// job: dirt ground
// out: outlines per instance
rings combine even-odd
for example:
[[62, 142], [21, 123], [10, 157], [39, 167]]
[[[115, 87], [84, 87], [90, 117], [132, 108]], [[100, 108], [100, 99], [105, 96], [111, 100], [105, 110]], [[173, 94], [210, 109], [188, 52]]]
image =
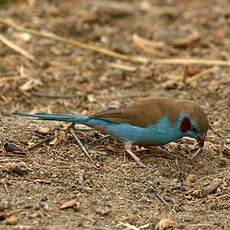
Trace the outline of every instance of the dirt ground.
[[[115, 229], [168, 229], [159, 221], [165, 218], [171, 219], [172, 229], [230, 229], [230, 70], [229, 66], [207, 65], [200, 63], [191, 65], [183, 64], [163, 64], [151, 62], [147, 64], [121, 60], [103, 54], [53, 40], [20, 32], [0, 22], [0, 34], [33, 55], [35, 61], [19, 53], [0, 41], [0, 138], [1, 142], [0, 155], [0, 229], [96, 229], [100, 230]], [[13, 1], [8, 4], [0, 5], [0, 19], [9, 19], [21, 26], [41, 32], [49, 32], [70, 39], [115, 51], [122, 54], [143, 56], [153, 59], [193, 58], [225, 61], [230, 59], [230, 2], [226, 0], [194, 0], [186, 1], [136, 0], [124, 1], [94, 0], [38, 1]], [[208, 137], [202, 154], [196, 158], [192, 159], [193, 154], [196, 149], [194, 141], [184, 140], [161, 147], [169, 154], [147, 150], [137, 153], [141, 160], [153, 169], [149, 170], [141, 168], [130, 157], [124, 161], [124, 149], [122, 145], [111, 138], [100, 139], [103, 135], [93, 130], [87, 130], [83, 127], [75, 126], [76, 135], [89, 152], [92, 162], [88, 159], [69, 130], [68, 125], [60, 122], [44, 122], [15, 117], [9, 113], [16, 111], [45, 112], [87, 114], [97, 112], [109, 106], [116, 106], [148, 95], [191, 99], [200, 104], [207, 113], [213, 129], [208, 132]], [[135, 34], [147, 40], [147, 43], [135, 40]]]

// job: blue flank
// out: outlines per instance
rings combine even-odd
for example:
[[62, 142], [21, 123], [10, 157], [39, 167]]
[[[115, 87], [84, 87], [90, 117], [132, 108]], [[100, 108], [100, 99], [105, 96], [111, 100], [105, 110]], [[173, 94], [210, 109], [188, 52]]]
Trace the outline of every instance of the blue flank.
[[31, 117], [36, 118], [40, 120], [50, 120], [70, 122], [75, 123], [87, 125], [93, 127], [95, 126], [104, 128], [106, 133], [122, 141], [127, 142], [139, 144], [150, 145], [162, 145], [178, 139], [182, 137], [183, 135], [179, 128], [175, 124], [171, 124], [171, 123], [167, 116], [160, 119], [158, 123], [153, 125], [146, 128], [139, 127], [135, 126], [125, 123], [115, 123], [108, 120], [79, 115], [64, 115], [52, 114], [38, 113], [34, 114], [26, 113], [14, 113], [17, 115]]
[[173, 127], [168, 118], [169, 117], [164, 116], [157, 124], [151, 126], [147, 128], [144, 128], [131, 125], [126, 123], [116, 124], [109, 125], [107, 129], [107, 133], [123, 141], [139, 144], [150, 145], [161, 145], [166, 144], [172, 141], [174, 141], [182, 137], [183, 135], [180, 131], [175, 125]]

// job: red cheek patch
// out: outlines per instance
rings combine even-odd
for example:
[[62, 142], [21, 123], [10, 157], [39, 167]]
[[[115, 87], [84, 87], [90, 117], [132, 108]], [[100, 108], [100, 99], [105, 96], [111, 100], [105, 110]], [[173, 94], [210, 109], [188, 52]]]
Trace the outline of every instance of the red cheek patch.
[[189, 129], [190, 131], [191, 125], [190, 121], [188, 117], [185, 117], [182, 122], [180, 128], [182, 132], [187, 132]]

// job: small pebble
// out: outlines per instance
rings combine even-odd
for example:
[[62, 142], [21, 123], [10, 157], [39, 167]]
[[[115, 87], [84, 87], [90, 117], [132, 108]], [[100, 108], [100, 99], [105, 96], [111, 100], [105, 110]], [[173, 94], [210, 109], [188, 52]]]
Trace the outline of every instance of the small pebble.
[[70, 200], [66, 202], [61, 205], [60, 208], [62, 210], [70, 208], [74, 209], [74, 211], [78, 211], [80, 206], [80, 204], [75, 200]]
[[19, 220], [16, 216], [12, 215], [12, 216], [7, 217], [4, 222], [5, 224], [10, 225], [16, 225], [19, 221]]
[[162, 218], [158, 224], [157, 223], [156, 230], [170, 230], [175, 229], [175, 223], [172, 219], [168, 218], [163, 218], [163, 220]]
[[20, 153], [24, 154], [24, 150], [15, 144], [11, 143], [5, 143], [4, 146], [3, 146], [6, 152]]
[[186, 177], [186, 182], [192, 183], [196, 183], [196, 176], [191, 174]]
[[50, 132], [50, 128], [46, 127], [39, 127], [36, 131], [37, 133], [42, 134], [46, 134]]

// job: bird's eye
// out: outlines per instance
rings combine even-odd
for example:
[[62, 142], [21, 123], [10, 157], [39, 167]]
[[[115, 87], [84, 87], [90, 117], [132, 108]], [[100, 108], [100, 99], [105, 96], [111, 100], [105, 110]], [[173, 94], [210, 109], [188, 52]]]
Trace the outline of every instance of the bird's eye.
[[198, 132], [197, 128], [193, 127], [192, 130], [194, 133], [198, 133]]

